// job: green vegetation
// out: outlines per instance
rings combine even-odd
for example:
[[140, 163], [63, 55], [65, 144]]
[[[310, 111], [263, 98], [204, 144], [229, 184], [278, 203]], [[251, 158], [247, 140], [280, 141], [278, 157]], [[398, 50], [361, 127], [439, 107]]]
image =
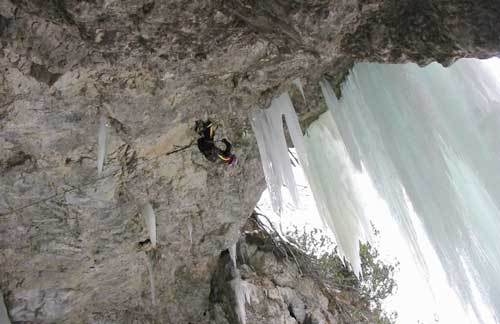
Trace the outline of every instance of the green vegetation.
[[[377, 250], [369, 244], [360, 244], [361, 268], [362, 272], [360, 278], [355, 275], [346, 261], [341, 258], [334, 242], [320, 230], [316, 229], [309, 231], [296, 228], [281, 235], [282, 231], [278, 231], [266, 216], [255, 211], [252, 219], [267, 243], [267, 248], [273, 251], [276, 256], [293, 261], [303, 275], [313, 278], [317, 284], [322, 287], [322, 292], [329, 298], [331, 311], [337, 314], [340, 323], [395, 324], [397, 313], [388, 313], [381, 308], [384, 300], [395, 292], [397, 286], [393, 277], [398, 268], [398, 263], [390, 264], [382, 261]], [[378, 236], [378, 231], [374, 229], [374, 235]]]
[[379, 252], [369, 244], [360, 244], [360, 252], [362, 273], [359, 279], [345, 262], [340, 257], [337, 248], [330, 238], [317, 229], [310, 231], [295, 229], [285, 234], [286, 239], [305, 253], [300, 261], [302, 269], [309, 273], [314, 273], [317, 279], [321, 280], [329, 292], [333, 293], [337, 304], [337, 308], [347, 322], [367, 322], [381, 324], [394, 324], [397, 317], [396, 313], [389, 314], [382, 309], [382, 304], [385, 299], [394, 293], [397, 287], [393, 274], [397, 271], [398, 263], [390, 264], [380, 260]]

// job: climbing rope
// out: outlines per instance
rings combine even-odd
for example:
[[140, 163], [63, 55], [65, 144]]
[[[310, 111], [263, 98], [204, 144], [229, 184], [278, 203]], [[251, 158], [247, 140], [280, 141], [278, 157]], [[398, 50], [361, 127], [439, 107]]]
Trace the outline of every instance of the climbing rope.
[[[116, 175], [123, 171], [122, 166], [120, 168], [114, 171], [109, 174], [96, 178], [79, 186], [73, 186], [58, 193], [57, 192], [51, 195], [46, 197], [27, 204], [23, 206], [9, 210], [8, 212], [0, 213], [0, 217], [8, 216], [19, 212], [28, 208], [33, 207], [51, 200], [61, 197], [67, 193], [83, 189], [96, 183], [99, 181]], [[187, 145], [179, 147], [171, 151], [164, 154], [164, 156], [168, 156], [186, 150], [194, 144], [194, 140]], [[161, 156], [157, 156], [150, 159], [144, 160], [138, 163], [135, 167], [145, 165], [149, 162], [157, 159]]]

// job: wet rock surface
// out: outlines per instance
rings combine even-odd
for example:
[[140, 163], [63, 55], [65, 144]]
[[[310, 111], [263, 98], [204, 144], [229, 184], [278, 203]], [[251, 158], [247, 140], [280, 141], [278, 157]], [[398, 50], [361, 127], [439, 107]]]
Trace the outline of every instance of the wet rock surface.
[[[237, 240], [240, 226], [245, 223], [265, 186], [256, 145], [248, 119], [251, 112], [268, 106], [272, 97], [288, 89], [305, 127], [323, 110], [317, 81], [326, 74], [334, 82], [340, 82], [348, 67], [357, 60], [396, 62], [411, 60], [424, 63], [434, 60], [449, 62], [460, 56], [491, 56], [499, 53], [500, 6], [496, 1], [362, 1], [346, 0], [342, 1], [152, 1], [0, 0], [0, 285], [12, 322], [40, 323], [210, 323], [210, 283], [221, 253]], [[206, 161], [195, 145], [194, 121], [209, 117], [219, 122], [218, 136], [230, 138], [240, 160], [237, 169]], [[98, 123], [103, 114], [109, 122], [109, 142], [102, 176], [97, 177]], [[147, 249], [147, 229], [139, 208], [150, 201], [156, 214], [158, 249]], [[304, 87], [307, 106], [292, 81], [299, 77]], [[154, 281], [154, 301], [150, 285]]]

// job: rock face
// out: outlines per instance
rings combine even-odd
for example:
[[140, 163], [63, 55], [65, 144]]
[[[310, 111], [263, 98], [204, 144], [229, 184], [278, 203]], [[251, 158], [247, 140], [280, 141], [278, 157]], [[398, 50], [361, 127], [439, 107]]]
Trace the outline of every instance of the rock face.
[[[60, 323], [210, 323], [210, 281], [218, 263], [219, 254], [237, 240], [239, 231], [252, 211], [264, 187], [258, 152], [247, 116], [254, 110], [267, 107], [272, 97], [288, 89], [304, 124], [322, 112], [317, 82], [326, 72], [337, 83], [356, 59], [395, 62], [413, 60], [424, 63], [434, 60], [449, 62], [460, 56], [496, 56], [500, 47], [500, 3], [496, 1], [387, 1], [378, 0], [310, 1], [202, 0], [193, 2], [158, 0], [125, 1], [103, 0], [0, 0], [0, 287], [13, 322]], [[218, 132], [232, 141], [240, 161], [236, 170], [206, 161], [195, 146], [194, 121], [210, 116], [221, 125]], [[144, 244], [148, 235], [140, 207], [150, 201], [156, 214], [158, 246], [153, 252]], [[102, 177], [97, 176], [98, 129], [101, 115], [108, 120], [109, 142]], [[298, 77], [304, 86], [308, 105], [291, 83]]]
[[[212, 277], [210, 296], [210, 313], [213, 323], [221, 324], [236, 323], [256, 324], [264, 323], [299, 324], [313, 324], [328, 323], [332, 324], [375, 323], [387, 323], [388, 316], [369, 306], [372, 302], [362, 293], [358, 282], [354, 278], [354, 274], [338, 260], [339, 264], [327, 263], [318, 264], [314, 256], [308, 255], [285, 240], [274, 232], [270, 234], [256, 217], [251, 217], [243, 229], [242, 234], [236, 245], [222, 252], [219, 258], [217, 267]], [[328, 282], [326, 272], [339, 277]]]
[[[240, 289], [245, 297], [242, 301], [245, 305], [246, 324], [271, 323], [296, 324], [301, 323], [341, 323], [333, 302], [332, 295], [327, 293], [321, 282], [316, 281], [310, 276], [303, 274], [298, 264], [294, 262], [293, 256], [286, 253], [273, 244], [269, 236], [261, 231], [245, 232], [237, 243], [237, 264], [241, 276]], [[223, 251], [221, 255], [211, 283], [210, 310], [215, 323], [238, 323], [238, 305], [235, 293], [235, 282], [233, 266], [228, 251]]]

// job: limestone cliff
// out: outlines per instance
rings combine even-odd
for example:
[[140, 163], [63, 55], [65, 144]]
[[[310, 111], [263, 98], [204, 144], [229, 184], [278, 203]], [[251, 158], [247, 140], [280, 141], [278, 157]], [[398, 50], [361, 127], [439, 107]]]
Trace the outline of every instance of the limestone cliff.
[[[341, 323], [340, 314], [336, 311], [334, 298], [320, 281], [315, 281], [312, 276], [305, 275], [291, 253], [284, 247], [274, 243], [269, 235], [261, 230], [256, 230], [242, 234], [237, 246], [237, 263], [242, 280], [240, 284], [245, 296], [244, 300], [246, 320], [246, 324], [271, 323], [282, 323], [286, 324], [301, 323]], [[212, 279], [210, 302], [211, 315], [216, 323], [238, 323], [238, 303], [233, 282], [232, 266], [228, 252], [223, 250], [217, 268]]]
[[317, 257], [308, 255], [275, 233], [268, 233], [257, 218], [252, 217], [245, 226], [241, 236], [234, 248], [235, 258], [231, 261], [231, 249], [222, 252], [211, 281], [210, 304], [209, 309], [213, 322], [223, 324], [238, 323], [238, 317], [244, 317], [247, 324], [271, 323], [293, 324], [300, 323], [309, 324], [332, 323], [338, 324], [369, 323], [382, 323], [383, 318], [369, 307], [369, 303], [362, 295], [357, 284], [346, 285], [347, 277], [356, 278], [338, 259], [338, 265], [327, 269], [346, 276], [343, 284], [325, 281], [325, 276], [321, 275], [321, 270], [313, 260]]
[[[321, 112], [318, 81], [323, 75], [338, 83], [355, 60], [398, 62], [413, 60], [424, 63], [434, 60], [448, 63], [461, 56], [491, 56], [499, 53], [500, 2], [492, 0], [422, 1], [372, 0], [314, 0], [310, 1], [210, 0], [189, 1], [157, 0], [0, 0], [0, 286], [12, 321], [34, 323], [210, 323], [209, 300], [211, 276], [216, 271], [220, 253], [234, 243], [265, 186], [258, 154], [247, 116], [254, 110], [267, 107], [272, 97], [289, 88], [293, 80], [299, 77], [305, 87], [307, 107], [296, 90], [292, 98], [305, 124]], [[208, 116], [220, 122], [219, 133], [233, 141], [240, 163], [236, 170], [206, 161], [195, 146], [194, 121]], [[102, 177], [97, 177], [97, 136], [100, 117], [105, 116], [109, 126], [109, 145]], [[144, 243], [148, 236], [140, 209], [145, 202], [151, 202], [156, 215], [158, 246], [153, 252]], [[154, 282], [154, 301], [150, 282]]]

